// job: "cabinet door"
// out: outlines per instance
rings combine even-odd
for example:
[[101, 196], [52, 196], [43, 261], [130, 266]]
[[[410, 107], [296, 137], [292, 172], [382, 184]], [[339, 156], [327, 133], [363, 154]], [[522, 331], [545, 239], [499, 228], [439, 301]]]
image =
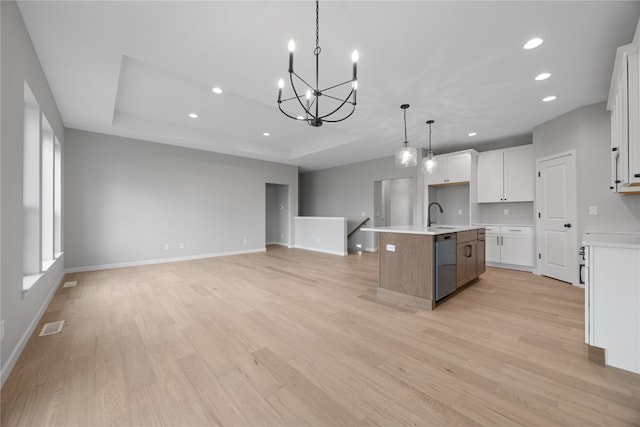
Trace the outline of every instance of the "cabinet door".
[[490, 151], [478, 154], [477, 177], [477, 191], [478, 203], [495, 202], [500, 202], [503, 198], [503, 151]]
[[628, 56], [628, 136], [629, 140], [628, 143], [629, 147], [628, 151], [629, 163], [628, 171], [629, 175], [628, 181], [630, 185], [636, 186], [640, 185], [640, 54], [636, 52]]
[[486, 234], [485, 247], [485, 261], [487, 262], [500, 263], [500, 237], [499, 233], [491, 233], [490, 234], [488, 230]]
[[467, 280], [467, 243], [457, 244], [456, 269], [456, 287], [462, 286]]
[[447, 159], [445, 155], [433, 156], [437, 161], [437, 167], [435, 171], [431, 174], [427, 174], [427, 181], [429, 185], [445, 184], [447, 177]]
[[504, 151], [504, 201], [514, 202], [533, 201], [534, 187], [534, 158], [532, 145], [525, 148], [520, 148]]
[[466, 273], [467, 280], [471, 280], [478, 276], [477, 267], [477, 245], [478, 241], [475, 241], [467, 243], [468, 252], [467, 254]]
[[501, 262], [507, 264], [526, 266], [532, 266], [532, 243], [531, 236], [520, 236], [505, 234], [503, 233], [501, 237]]
[[478, 275], [484, 273], [486, 270], [485, 256], [486, 248], [486, 244], [484, 236], [483, 239], [477, 241], [476, 252], [476, 271]]
[[447, 171], [448, 175], [445, 179], [448, 183], [469, 182], [471, 173], [471, 153], [464, 153], [462, 154], [452, 155], [447, 158]]

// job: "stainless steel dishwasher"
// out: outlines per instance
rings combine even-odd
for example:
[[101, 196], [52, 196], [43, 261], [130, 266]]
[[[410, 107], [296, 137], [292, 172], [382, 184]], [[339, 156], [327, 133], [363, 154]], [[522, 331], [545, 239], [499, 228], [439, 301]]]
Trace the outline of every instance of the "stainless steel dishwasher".
[[436, 236], [435, 251], [435, 261], [434, 265], [435, 275], [435, 287], [436, 301], [440, 300], [451, 293], [456, 290], [456, 233], [450, 233], [448, 234], [441, 234]]

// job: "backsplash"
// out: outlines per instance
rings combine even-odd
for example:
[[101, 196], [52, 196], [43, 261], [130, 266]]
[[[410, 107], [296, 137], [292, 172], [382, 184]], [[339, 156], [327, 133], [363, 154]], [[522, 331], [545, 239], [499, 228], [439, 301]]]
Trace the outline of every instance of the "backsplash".
[[533, 225], [534, 221], [533, 202], [512, 202], [508, 203], [486, 203], [478, 204], [478, 215], [476, 223], [487, 224], [504, 224]]

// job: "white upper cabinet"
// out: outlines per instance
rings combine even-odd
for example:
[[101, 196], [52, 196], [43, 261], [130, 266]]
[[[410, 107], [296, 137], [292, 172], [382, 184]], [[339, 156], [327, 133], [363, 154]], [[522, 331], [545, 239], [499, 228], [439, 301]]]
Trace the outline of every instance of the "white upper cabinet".
[[533, 146], [527, 145], [507, 149], [484, 152], [480, 153], [478, 157], [477, 180], [477, 203], [506, 202], [513, 202], [534, 201], [534, 169]]
[[428, 185], [439, 185], [463, 183], [467, 183], [471, 180], [472, 158], [472, 149], [464, 152], [447, 154], [434, 156], [438, 163], [437, 169], [431, 174], [426, 176]]
[[634, 43], [618, 48], [612, 77], [607, 109], [611, 111], [611, 182], [608, 186], [612, 191], [622, 193], [635, 193], [640, 192], [640, 53], [640, 35], [636, 34]]

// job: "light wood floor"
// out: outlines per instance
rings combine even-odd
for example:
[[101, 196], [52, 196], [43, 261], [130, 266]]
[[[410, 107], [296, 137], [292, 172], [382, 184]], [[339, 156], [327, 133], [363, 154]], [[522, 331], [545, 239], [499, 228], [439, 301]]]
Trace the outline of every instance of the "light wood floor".
[[68, 322], [62, 333], [47, 337], [33, 336], [2, 390], [1, 426], [211, 425], [240, 426], [273, 425], [388, 425], [486, 425], [564, 425], [595, 426], [640, 425], [640, 376], [589, 361], [583, 338], [583, 290], [527, 273], [489, 268], [480, 280], [429, 313], [379, 300], [374, 296], [378, 275], [376, 254], [354, 254], [342, 257], [274, 247], [264, 253], [68, 275], [66, 280], [78, 280], [78, 288], [59, 289], [41, 323], [64, 319]]

